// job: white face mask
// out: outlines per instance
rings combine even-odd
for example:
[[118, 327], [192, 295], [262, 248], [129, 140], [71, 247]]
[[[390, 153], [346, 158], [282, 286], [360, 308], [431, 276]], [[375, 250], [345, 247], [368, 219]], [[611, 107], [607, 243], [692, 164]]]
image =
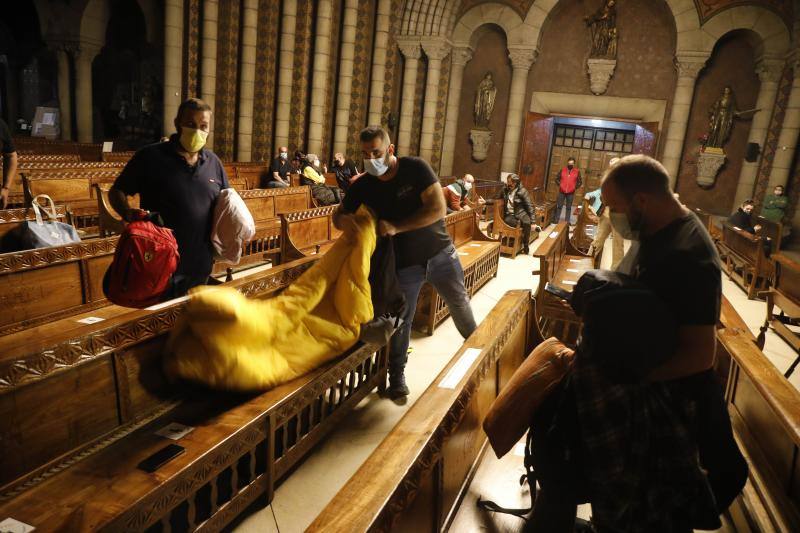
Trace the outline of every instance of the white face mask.
[[281, 152], [280, 154], [280, 158], [285, 159], [289, 158], [288, 157], [288, 153], [286, 152]]
[[639, 232], [632, 229], [628, 217], [625, 213], [611, 212], [609, 214], [611, 224], [614, 230], [618, 233], [625, 239], [635, 241], [639, 241]]
[[364, 159], [364, 167], [366, 172], [376, 177], [380, 177], [388, 171], [389, 167], [387, 160], [389, 156], [387, 152], [386, 157], [375, 159]]
[[470, 191], [472, 188], [473, 184], [469, 182], [465, 182], [464, 185], [465, 190]]

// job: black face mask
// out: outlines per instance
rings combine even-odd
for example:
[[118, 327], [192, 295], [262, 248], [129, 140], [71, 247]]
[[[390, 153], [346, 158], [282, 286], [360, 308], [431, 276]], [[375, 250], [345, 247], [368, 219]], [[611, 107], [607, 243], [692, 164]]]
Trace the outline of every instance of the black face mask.
[[570, 170], [572, 170], [573, 166], [572, 164], [568, 164], [567, 167]]

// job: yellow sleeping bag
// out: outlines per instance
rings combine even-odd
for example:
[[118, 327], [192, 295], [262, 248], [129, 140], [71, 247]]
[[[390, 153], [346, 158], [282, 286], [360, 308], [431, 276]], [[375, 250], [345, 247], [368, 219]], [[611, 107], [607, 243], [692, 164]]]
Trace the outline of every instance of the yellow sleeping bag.
[[235, 289], [224, 287], [203, 287], [192, 291], [185, 311], [174, 328], [168, 342], [163, 364], [167, 377], [181, 378], [217, 389], [237, 391], [258, 391], [270, 388], [304, 374], [341, 354], [355, 344], [359, 337], [360, 325], [373, 319], [370, 285], [368, 279], [371, 256], [376, 244], [375, 222], [369, 211], [363, 207], [356, 212], [357, 230], [355, 234], [344, 233], [321, 259], [279, 295], [265, 300], [248, 299]]

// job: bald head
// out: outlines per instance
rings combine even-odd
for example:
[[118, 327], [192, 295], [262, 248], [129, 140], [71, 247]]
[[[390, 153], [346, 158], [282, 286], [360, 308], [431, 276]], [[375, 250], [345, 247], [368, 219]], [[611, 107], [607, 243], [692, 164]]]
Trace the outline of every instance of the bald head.
[[602, 187], [604, 192], [609, 188], [613, 187], [619, 193], [630, 199], [637, 194], [644, 194], [662, 197], [667, 197], [671, 196], [668, 173], [661, 163], [650, 157], [643, 155], [629, 155], [611, 163], [603, 178]]
[[473, 183], [474, 181], [474, 176], [473, 176], [470, 174], [465, 174], [463, 178], [463, 181], [466, 183]]

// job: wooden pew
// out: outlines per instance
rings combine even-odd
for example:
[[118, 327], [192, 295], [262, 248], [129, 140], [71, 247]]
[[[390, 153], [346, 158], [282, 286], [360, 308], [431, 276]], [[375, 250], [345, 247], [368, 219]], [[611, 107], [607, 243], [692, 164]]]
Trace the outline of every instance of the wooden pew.
[[69, 141], [54, 140], [50, 140], [38, 137], [30, 137], [16, 136], [12, 139], [20, 155], [38, 154], [71, 155], [77, 155], [83, 161], [101, 161], [102, 151], [102, 143], [81, 143]]
[[571, 240], [574, 247], [583, 253], [588, 253], [590, 248], [599, 224], [599, 217], [593, 213], [588, 200], [584, 198], [581, 204], [581, 208], [579, 213]]
[[[497, 199], [493, 202], [492, 233], [492, 237], [496, 238], [500, 244], [500, 253], [511, 255], [512, 260], [520, 252], [524, 246], [522, 235], [522, 228], [519, 223], [516, 227], [512, 227], [505, 223], [504, 219], [505, 209], [505, 201]], [[529, 244], [538, 238], [539, 232], [535, 230], [536, 221], [532, 221], [532, 227], [529, 238]]]
[[766, 289], [772, 277], [772, 266], [765, 254], [762, 237], [753, 235], [745, 231], [724, 222], [722, 226], [722, 236], [717, 244], [725, 258], [726, 270], [729, 278], [735, 282], [747, 293], [748, 299], [754, 299], [759, 291]]
[[124, 151], [120, 152], [102, 152], [102, 161], [107, 162], [119, 162], [126, 163], [135, 155], [136, 151]]
[[481, 424], [492, 402], [533, 347], [543, 340], [536, 326], [535, 304], [527, 290], [508, 291], [426, 390], [309, 527], [308, 532], [348, 532], [381, 531], [438, 532], [447, 530], [466, 494], [471, 479], [487, 445]]
[[722, 233], [721, 225], [719, 223], [719, 217], [712, 214], [699, 208], [695, 207], [690, 209], [696, 214], [707, 230], [715, 243], [721, 239]]
[[102, 279], [112, 260], [118, 237], [94, 239], [62, 246], [0, 254], [0, 296], [5, 312], [0, 315], [0, 335], [24, 329], [62, 317], [76, 314], [107, 305], [102, 289]]
[[770, 239], [771, 249], [772, 253], [778, 253], [781, 248], [783, 235], [783, 224], [779, 222], [774, 222], [761, 216], [757, 216], [755, 224], [762, 226], [757, 235]]
[[[766, 317], [757, 340], [759, 348], [764, 349], [766, 331], [770, 328], [797, 352], [798, 356], [784, 374], [788, 379], [800, 361], [800, 335], [787, 326], [800, 324], [800, 264], [783, 254], [778, 254], [773, 257], [775, 270], [772, 287], [766, 293]], [[775, 307], [779, 308], [777, 313]]]
[[569, 238], [569, 227], [567, 222], [561, 222], [552, 229], [532, 255], [539, 260], [539, 268], [532, 273], [540, 277], [536, 293], [539, 326], [546, 337], [555, 336], [566, 344], [572, 345], [576, 343], [581, 324], [580, 320], [566, 302], [544, 290], [546, 283], [551, 283], [571, 293], [578, 280], [586, 271], [597, 267], [598, 258], [594, 258], [576, 249]]
[[[491, 279], [497, 275], [500, 252], [500, 243], [489, 237], [478, 228], [477, 215], [472, 209], [449, 214], [445, 218], [445, 227], [455, 246], [464, 272], [464, 283], [468, 294], [472, 296]], [[426, 282], [421, 289], [418, 300], [413, 323], [414, 328], [428, 335], [432, 335], [435, 328], [449, 316], [449, 310], [441, 296]]]
[[280, 215], [281, 238], [280, 261], [282, 263], [310, 255], [325, 253], [332, 245], [342, 232], [333, 225], [333, 215], [339, 206], [333, 205], [286, 213]]
[[[161, 355], [170, 330], [186, 304], [180, 299], [151, 310], [125, 310], [109, 307], [104, 321], [93, 325], [59, 323], [44, 325], [27, 338], [0, 337], [0, 450], [0, 513], [36, 527], [38, 531], [202, 531], [218, 531], [255, 500], [268, 504], [278, 483], [372, 390], [385, 387], [387, 356], [380, 346], [357, 344], [339, 358], [302, 377], [261, 394], [237, 395], [211, 392], [181, 383], [168, 384], [161, 370]], [[316, 259], [306, 258], [229, 283], [252, 298], [271, 298], [312, 265]], [[194, 430], [178, 442], [187, 451], [152, 474], [136, 469], [137, 464], [172, 441], [153, 434], [173, 421], [192, 426]]]
[[800, 477], [800, 393], [779, 371], [754, 344], [752, 335], [730, 306], [724, 306], [721, 322], [717, 335], [718, 343], [716, 367], [726, 385], [726, 396], [735, 436], [749, 464], [750, 472], [747, 486], [731, 507], [728, 513], [736, 531], [771, 532], [800, 531], [800, 495], [797, 490]]

